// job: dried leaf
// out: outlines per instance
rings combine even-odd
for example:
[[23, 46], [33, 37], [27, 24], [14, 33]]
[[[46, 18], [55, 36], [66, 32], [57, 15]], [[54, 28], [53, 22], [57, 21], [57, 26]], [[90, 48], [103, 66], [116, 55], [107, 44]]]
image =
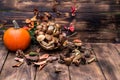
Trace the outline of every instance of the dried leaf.
[[47, 63], [47, 61], [42, 61], [40, 62], [36, 62], [33, 64], [38, 65], [42, 65]]
[[21, 58], [15, 57], [17, 58], [13, 58], [17, 61], [20, 62], [24, 62], [24, 60], [25, 59]]
[[37, 51], [35, 52], [39, 53], [41, 49], [39, 48], [35, 50]]
[[19, 63], [12, 66], [13, 67], [20, 67], [23, 63], [24, 62], [19, 62]]
[[39, 56], [29, 56], [29, 54], [27, 54], [26, 56], [25, 54], [26, 60], [33, 62], [35, 62], [39, 60]]
[[39, 70], [41, 70], [48, 64], [44, 64], [39, 66]]
[[93, 62], [93, 61], [97, 61], [96, 57], [94, 56], [89, 60], [86, 62], [89, 64]]
[[25, 57], [24, 52], [21, 50], [17, 50], [16, 53], [16, 57], [22, 58]]
[[30, 51], [29, 56], [37, 56], [39, 54], [35, 52], [31, 52]]
[[50, 62], [56, 61], [58, 58], [53, 56], [51, 56], [47, 58], [47, 61]]
[[38, 58], [40, 59], [38, 60], [46, 60], [49, 56], [49, 54], [44, 54]]

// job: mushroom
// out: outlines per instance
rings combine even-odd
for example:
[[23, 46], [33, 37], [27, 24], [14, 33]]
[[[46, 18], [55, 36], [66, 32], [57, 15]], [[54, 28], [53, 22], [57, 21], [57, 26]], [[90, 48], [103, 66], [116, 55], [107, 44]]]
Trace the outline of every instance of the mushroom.
[[64, 34], [60, 34], [59, 36], [59, 40], [63, 45], [64, 41], [65, 43], [66, 37]]
[[36, 30], [35, 33], [37, 36], [39, 32], [39, 30]]
[[51, 34], [53, 33], [54, 27], [55, 26], [50, 25], [50, 27], [49, 25], [46, 33]]
[[75, 39], [74, 41], [73, 39], [73, 43], [77, 46], [82, 46], [82, 41], [78, 39]]
[[45, 38], [49, 41], [53, 40], [52, 39], [52, 36], [48, 34], [45, 34]]
[[45, 32], [46, 32], [47, 28], [47, 25], [43, 25], [42, 31]]
[[60, 33], [61, 32], [57, 30], [57, 31], [53, 33], [53, 37], [54, 36], [58, 37]]
[[54, 27], [55, 27], [53, 33], [54, 36], [58, 36], [61, 32], [60, 28], [59, 30], [60, 26], [56, 24]]
[[41, 30], [42, 30], [42, 25], [39, 25], [35, 28]]
[[44, 35], [44, 32], [40, 31], [39, 30], [38, 35]]
[[39, 42], [44, 40], [45, 38], [45, 36], [44, 35], [41, 35], [37, 36], [37, 41]]
[[55, 24], [55, 26], [59, 29], [62, 27], [58, 24]]
[[26, 19], [25, 21], [26, 23], [30, 23], [32, 21], [30, 19]]
[[[37, 41], [39, 42], [40, 46], [47, 50], [52, 50], [57, 48], [60, 47], [62, 40], [63, 39], [65, 39], [63, 37], [65, 37], [61, 32], [61, 26], [53, 22], [42, 22], [41, 24], [37, 26], [37, 30], [35, 32]], [[61, 37], [59, 36], [62, 35], [64, 36], [62, 37]]]
[[49, 25], [53, 25], [54, 27], [55, 23], [53, 22], [49, 22], [48, 21]]
[[55, 43], [59, 43], [59, 39], [57, 37], [53, 37], [53, 38], [55, 41]]

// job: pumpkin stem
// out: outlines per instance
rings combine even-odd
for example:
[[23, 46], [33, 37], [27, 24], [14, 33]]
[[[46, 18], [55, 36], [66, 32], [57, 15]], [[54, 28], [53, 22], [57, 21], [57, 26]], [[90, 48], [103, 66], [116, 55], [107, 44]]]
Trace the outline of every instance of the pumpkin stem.
[[17, 22], [16, 21], [16, 20], [11, 21], [13, 22], [14, 26], [15, 30], [16, 29], [20, 28]]

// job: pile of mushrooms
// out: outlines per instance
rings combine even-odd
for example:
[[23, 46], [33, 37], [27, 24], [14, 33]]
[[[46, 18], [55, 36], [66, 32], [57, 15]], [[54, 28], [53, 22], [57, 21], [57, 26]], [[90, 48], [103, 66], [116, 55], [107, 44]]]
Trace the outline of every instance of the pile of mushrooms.
[[61, 26], [60, 25], [53, 22], [42, 22], [41, 24], [36, 27], [35, 36], [36, 34], [36, 39], [39, 43], [42, 48], [46, 50], [53, 50], [59, 48], [63, 43], [65, 39], [65, 35], [61, 32]]
[[36, 9], [34, 9], [34, 16], [30, 19], [26, 19], [25, 21], [29, 28], [30, 31], [32, 28], [35, 28], [34, 35], [35, 33], [35, 37], [37, 41], [43, 49], [48, 50], [53, 50], [59, 48], [61, 45], [62, 47], [62, 45], [66, 38], [66, 36], [63, 32], [62, 34], [61, 27], [59, 24], [57, 24], [51, 20], [52, 18], [51, 14], [46, 12], [42, 13], [44, 14], [40, 14], [40, 12]]

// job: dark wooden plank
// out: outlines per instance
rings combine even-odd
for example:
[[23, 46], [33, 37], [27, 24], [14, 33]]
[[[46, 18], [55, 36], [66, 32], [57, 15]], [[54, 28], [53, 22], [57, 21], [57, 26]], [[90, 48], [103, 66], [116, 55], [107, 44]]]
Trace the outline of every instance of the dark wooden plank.
[[[119, 11], [120, 7], [119, 9], [120, 6], [113, 5], [101, 4], [96, 4], [98, 5], [93, 4], [87, 5], [89, 4], [82, 4], [84, 5], [79, 4], [77, 5], [82, 5], [78, 8], [77, 12], [85, 13], [86, 12], [90, 12], [88, 13], [93, 12], [102, 12], [115, 11]], [[30, 5], [26, 7], [27, 6], [20, 6], [23, 5], [27, 5], [25, 4], [18, 4], [18, 7], [20, 7], [20, 8], [16, 8], [17, 10], [22, 11], [33, 11], [31, 9], [35, 8], [33, 7], [38, 7], [39, 10], [45, 12], [43, 11], [50, 12], [52, 11], [52, 7], [51, 4], [47, 4], [47, 6], [45, 2], [44, 4], [36, 4]], [[57, 9], [62, 12], [70, 12], [71, 8], [72, 5], [68, 5], [64, 6], [65, 5], [60, 5], [60, 7], [59, 5]]]
[[[79, 32], [78, 33], [77, 35], [81, 38], [87, 38], [100, 39], [111, 39], [111, 40], [117, 37], [115, 33], [109, 32], [81, 32], [83, 31]], [[109, 36], [110, 35], [112, 36]]]
[[[78, 25], [81, 24], [86, 24], [89, 25], [93, 26], [93, 28], [97, 26], [102, 26], [100, 25], [104, 23], [105, 26], [106, 24], [110, 23], [111, 19], [110, 21], [111, 17], [107, 15], [109, 14], [111, 13], [109, 11], [108, 14], [107, 13], [105, 14], [100, 13], [96, 12], [89, 13], [85, 12], [86, 13], [79, 13], [81, 12], [77, 13], [76, 14], [75, 20], [77, 21], [76, 26], [79, 26], [81, 28], [82, 27], [83, 29], [84, 26], [82, 25]], [[18, 21], [19, 24], [23, 24], [26, 18], [30, 18], [33, 17], [33, 12], [28, 12], [22, 11], [18, 12], [20, 11], [12, 11], [8, 12], [2, 11], [4, 12], [0, 12], [1, 16], [2, 19], [5, 20], [6, 20], [7, 24], [12, 24], [12, 20], [14, 19]], [[55, 17], [56, 22], [62, 24], [66, 24], [70, 22], [71, 22], [71, 18], [69, 17], [65, 17], [65, 12], [63, 12], [61, 16], [58, 18], [59, 17], [56, 18], [56, 15], [55, 13], [51, 12], [50, 12], [53, 16], [54, 17]], [[118, 18], [117, 22], [119, 20]], [[85, 29], [86, 27], [86, 25], [85, 25]], [[43, 13], [42, 11], [41, 13]]]
[[[34, 80], [70, 80], [69, 75], [68, 67], [66, 65], [58, 63], [59, 62], [52, 62], [54, 63], [49, 63], [41, 70], [37, 70], [36, 77], [36, 79]], [[55, 68], [60, 70], [62, 72], [56, 73], [55, 73]]]
[[[98, 33], [98, 32], [89, 32], [89, 31], [77, 31], [78, 33], [74, 36], [71, 37], [71, 40], [78, 38], [81, 39], [83, 42], [96, 42], [97, 41], [97, 42], [102, 42], [105, 43], [105, 42], [114, 42], [114, 40], [116, 37], [114, 35], [116, 35], [114, 33], [110, 33], [110, 32], [103, 32], [103, 33]], [[109, 37], [106, 35], [111, 34], [111, 36]], [[113, 34], [114, 34], [114, 35]], [[106, 36], [106, 37], [105, 36]]]
[[32, 66], [25, 64], [27, 63], [25, 63], [19, 67], [17, 68], [15, 68], [11, 67], [17, 63], [18, 62], [14, 61], [15, 55], [15, 53], [9, 53], [9, 54], [6, 61], [1, 73], [0, 78], [0, 80], [34, 80], [35, 76], [35, 68], [31, 65]]
[[[71, 80], [105, 80], [105, 79], [99, 67], [98, 63], [94, 62], [93, 63], [84, 65], [81, 65], [78, 67], [71, 65], [73, 66], [69, 66]], [[89, 48], [90, 48], [90, 47], [88, 43], [86, 47]], [[94, 53], [93, 52], [93, 54], [94, 54]]]
[[94, 51], [97, 57], [99, 63], [102, 71], [103, 71], [103, 73], [105, 76], [107, 80], [119, 80], [120, 78], [119, 74], [120, 74], [118, 67], [119, 66], [115, 64], [117, 63], [115, 59], [116, 56], [112, 56], [117, 53], [112, 52], [112, 50], [110, 49], [113, 49], [108, 47], [110, 47], [110, 45], [103, 43], [94, 43], [96, 44], [92, 44], [92, 46], [94, 49]]
[[[51, 10], [53, 3], [54, 2], [50, 2], [36, 1], [37, 2], [31, 1], [22, 1], [24, 2], [10, 1], [10, 0], [6, 2], [2, 2], [5, 4], [2, 4], [1, 9], [4, 10], [11, 10], [12, 9], [22, 11], [33, 11], [30, 9], [36, 8], [34, 7], [38, 7], [40, 10], [41, 11], [52, 11], [52, 8]], [[100, 2], [102, 3], [96, 3], [96, 4], [93, 2], [89, 3], [85, 2], [87, 3], [77, 3], [78, 7], [79, 5], [78, 12], [91, 12], [100, 11], [98, 12], [105, 11], [115, 11], [120, 9], [119, 7], [120, 7], [119, 5], [115, 5], [114, 3], [114, 5], [106, 4], [103, 2], [104, 3]], [[66, 2], [59, 4], [61, 5], [57, 5], [59, 6], [57, 7], [59, 11], [69, 11], [70, 13], [70, 8], [73, 4], [73, 3], [69, 1], [70, 2]]]
[[[114, 2], [118, 0], [75, 0], [77, 1], [71, 0], [56, 0], [59, 1], [62, 3], [69, 3], [67, 2], [72, 3], [72, 2], [83, 3], [89, 3], [93, 2], [98, 3], [116, 3]], [[20, 0], [17, 2], [32, 2], [30, 1], [35, 2], [51, 2], [55, 0]], [[8, 2], [10, 0], [4, 0]], [[0, 0], [1, 2], [3, 1], [1, 0]]]
[[[9, 19], [16, 19], [16, 18], [21, 20], [22, 19], [29, 18], [33, 16], [33, 12], [31, 11], [12, 11], [6, 12], [8, 11], [3, 11], [1, 12], [0, 13], [2, 18]], [[106, 19], [108, 15], [109, 14], [110, 14], [110, 12], [109, 10], [107, 15], [107, 11], [106, 14], [102, 14], [101, 12], [101, 14], [97, 12], [87, 12], [81, 13], [83, 12], [77, 12], [76, 15], [76, 19], [83, 18], [84, 17], [89, 18], [93, 18], [98, 17], [99, 20], [99, 18], [102, 19]], [[69, 13], [69, 11], [67, 12], [68, 11], [64, 12], [61, 13], [63, 13], [61, 17], [62, 19], [63, 17], [63, 21], [66, 17], [64, 15], [64, 13], [67, 13], [65, 12]], [[48, 11], [52, 14], [53, 14], [54, 17], [55, 13], [50, 11]], [[45, 11], [40, 12], [42, 13]], [[114, 13], [115, 13], [115, 12], [114, 11]], [[117, 12], [116, 11], [116, 13], [117, 13]]]
[[0, 41], [0, 65], [1, 63], [0, 68], [0, 74], [2, 70], [2, 68], [6, 60], [8, 53], [8, 51], [5, 47], [1, 39]]
[[[108, 45], [107, 45], [111, 53], [111, 55], [109, 55], [113, 58], [111, 59], [114, 60], [115, 65], [118, 70], [120, 70], [120, 59], [119, 61], [120, 57], [119, 50], [116, 49], [116, 45], [112, 43], [108, 43]], [[120, 71], [119, 72], [120, 74]]]

